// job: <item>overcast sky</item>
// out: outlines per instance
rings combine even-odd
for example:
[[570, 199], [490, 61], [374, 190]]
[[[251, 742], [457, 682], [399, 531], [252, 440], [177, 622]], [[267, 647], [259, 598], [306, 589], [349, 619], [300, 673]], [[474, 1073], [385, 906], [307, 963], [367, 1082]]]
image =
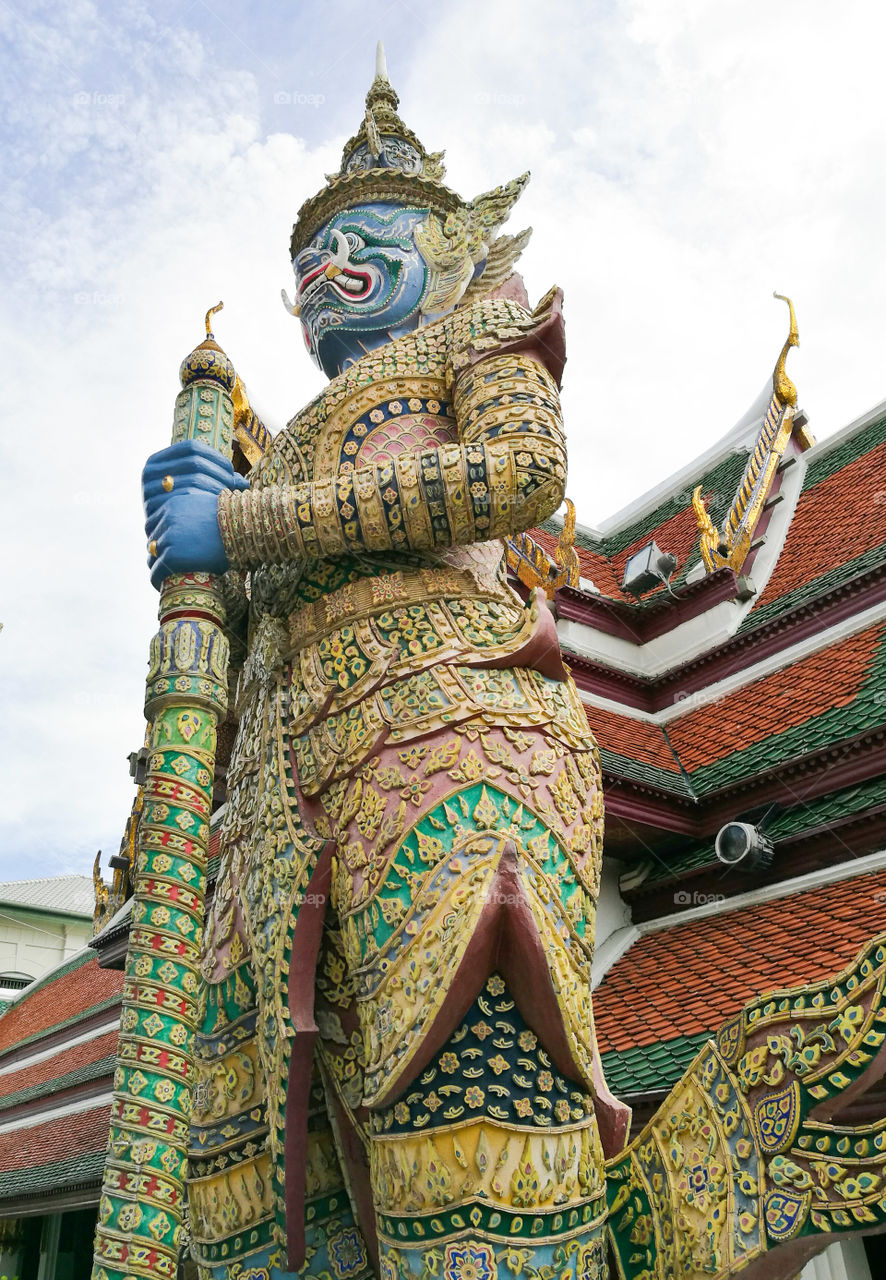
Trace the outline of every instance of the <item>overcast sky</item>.
[[770, 371], [786, 332], [786, 310], [770, 294], [789, 292], [796, 302], [802, 345], [788, 363], [814, 431], [823, 438], [886, 396], [886, 267], [881, 246], [886, 187], [882, 85], [883, 7], [871, 0], [623, 0], [619, 3], [507, 0], [392, 1], [164, 3], [2, 0], [2, 328], [5, 380], [0, 517], [0, 879], [89, 870], [96, 848], [115, 853], [132, 797], [125, 756], [141, 742], [143, 679], [157, 605], [145, 568], [138, 476], [146, 454], [168, 443], [179, 361], [201, 338], [203, 312], [223, 297], [215, 330], [273, 429], [294, 413], [322, 385], [278, 296], [291, 282], [287, 238], [298, 207], [338, 165], [341, 146], [359, 125], [378, 38], [383, 38], [403, 116], [430, 149], [447, 148], [448, 182], [468, 197], [530, 168], [534, 176], [509, 229], [536, 228], [522, 267], [533, 298], [556, 282], [565, 289], [569, 353], [564, 396], [572, 465], [569, 489], [583, 524], [596, 525], [714, 442], [740, 417]]

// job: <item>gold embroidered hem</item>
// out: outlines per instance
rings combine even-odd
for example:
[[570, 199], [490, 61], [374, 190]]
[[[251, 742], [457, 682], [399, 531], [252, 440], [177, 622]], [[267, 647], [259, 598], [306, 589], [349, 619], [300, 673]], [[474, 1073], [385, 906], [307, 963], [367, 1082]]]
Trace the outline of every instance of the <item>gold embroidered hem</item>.
[[447, 1129], [373, 1138], [372, 1151], [373, 1182], [376, 1189], [378, 1211], [405, 1215], [464, 1205], [478, 1198], [488, 1205], [536, 1210], [569, 1208], [600, 1197], [604, 1193], [603, 1158], [595, 1123], [585, 1121], [579, 1126], [534, 1132], [494, 1123], [484, 1116], [471, 1123], [467, 1117]]

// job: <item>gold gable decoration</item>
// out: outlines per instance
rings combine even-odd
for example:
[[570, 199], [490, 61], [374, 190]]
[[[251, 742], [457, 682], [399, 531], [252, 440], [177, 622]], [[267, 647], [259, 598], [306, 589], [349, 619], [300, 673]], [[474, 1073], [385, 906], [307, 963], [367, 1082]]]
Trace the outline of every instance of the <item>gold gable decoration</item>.
[[792, 299], [775, 292], [774, 297], [787, 303], [790, 317], [789, 332], [774, 368], [770, 401], [755, 443], [728, 514], [721, 528], [717, 529], [708, 513], [700, 484], [693, 492], [692, 503], [700, 533], [700, 550], [706, 569], [710, 572], [726, 567], [739, 570], [748, 556], [772, 483], [789, 441], [795, 430], [802, 448], [808, 448], [814, 442], [803, 426], [796, 422], [797, 389], [784, 368], [789, 349], [800, 345], [796, 317]]
[[556, 545], [553, 558], [526, 532], [506, 540], [506, 556], [508, 567], [522, 583], [532, 589], [542, 587], [549, 598], [553, 598], [556, 590], [564, 586], [578, 587], [580, 578], [580, 566], [574, 543], [576, 521], [574, 504], [569, 498], [565, 499], [566, 513], [563, 526]]

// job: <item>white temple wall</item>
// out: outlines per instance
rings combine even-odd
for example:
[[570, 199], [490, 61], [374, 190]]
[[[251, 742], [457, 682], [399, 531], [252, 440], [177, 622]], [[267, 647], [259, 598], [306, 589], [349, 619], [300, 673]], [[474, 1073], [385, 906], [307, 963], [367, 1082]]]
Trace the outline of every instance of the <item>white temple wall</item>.
[[92, 936], [91, 922], [35, 913], [17, 913], [15, 908], [3, 907], [0, 911], [0, 974], [25, 974], [32, 978], [39, 977], [83, 948]]

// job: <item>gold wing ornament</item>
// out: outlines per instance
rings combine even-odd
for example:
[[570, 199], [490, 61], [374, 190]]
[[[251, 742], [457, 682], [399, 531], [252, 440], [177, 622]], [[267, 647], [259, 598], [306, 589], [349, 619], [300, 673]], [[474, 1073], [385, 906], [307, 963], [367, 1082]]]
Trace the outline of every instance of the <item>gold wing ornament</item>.
[[460, 300], [474, 273], [475, 263], [469, 248], [469, 227], [463, 211], [449, 213], [443, 221], [433, 212], [415, 231], [416, 244], [430, 270], [430, 280], [420, 308], [423, 314], [436, 314], [448, 310]]
[[791, 299], [774, 291], [773, 297], [786, 302], [789, 308], [790, 322], [790, 330], [776, 364], [773, 376], [773, 391], [783, 405], [797, 406], [797, 390], [795, 385], [786, 373], [785, 364], [788, 353], [791, 347], [799, 347], [798, 329], [794, 307]]
[[467, 205], [465, 211], [471, 230], [472, 238], [471, 249], [477, 253], [481, 246], [490, 244], [498, 230], [508, 218], [514, 205], [529, 182], [530, 174], [526, 172], [507, 183], [480, 195]]
[[497, 236], [490, 245], [488, 255], [481, 275], [467, 287], [463, 301], [467, 304], [487, 295], [502, 284], [512, 274], [516, 261], [527, 245], [532, 235], [532, 228], [528, 228], [512, 236], [505, 234]]
[[[497, 237], [498, 230], [510, 215], [511, 209], [529, 181], [529, 174], [525, 173], [514, 180], [481, 195], [461, 209], [450, 213], [444, 219], [432, 212], [415, 233], [416, 242], [431, 271], [431, 277], [422, 306], [422, 314], [437, 314], [454, 306], [464, 297], [471, 300], [483, 296], [503, 282], [510, 274], [514, 263], [527, 244], [531, 233], [531, 228], [512, 236]], [[472, 283], [475, 269], [486, 261], [480, 276]]]

